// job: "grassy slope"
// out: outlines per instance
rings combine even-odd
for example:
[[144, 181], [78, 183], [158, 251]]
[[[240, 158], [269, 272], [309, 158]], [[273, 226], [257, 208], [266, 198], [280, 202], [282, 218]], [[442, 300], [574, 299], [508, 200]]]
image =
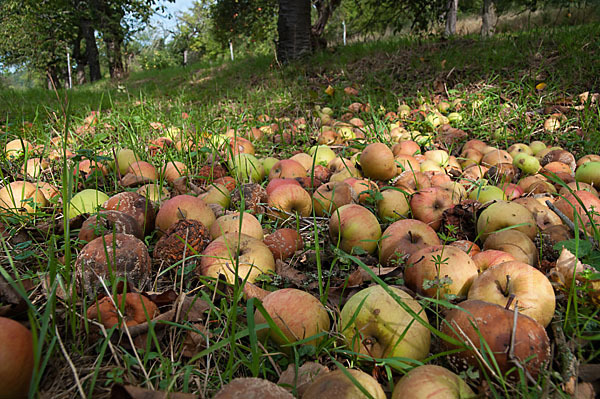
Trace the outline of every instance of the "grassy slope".
[[[558, 135], [549, 135], [542, 130], [544, 105], [562, 97], [570, 97], [584, 91], [598, 91], [600, 84], [600, 39], [597, 34], [599, 25], [582, 26], [503, 35], [484, 42], [467, 36], [448, 41], [401, 39], [375, 43], [358, 44], [321, 53], [282, 70], [267, 57], [242, 60], [220, 66], [194, 66], [169, 70], [136, 73], [118, 86], [105, 81], [57, 94], [44, 90], [0, 91], [0, 120], [7, 124], [7, 140], [22, 134], [22, 121], [33, 121], [33, 127], [25, 129], [25, 137], [41, 142], [64, 131], [66, 114], [72, 126], [79, 125], [91, 110], [102, 110], [101, 125], [94, 134], [83, 137], [81, 149], [90, 149], [95, 153], [118, 146], [132, 147], [143, 159], [148, 159], [145, 149], [146, 139], [159, 134], [150, 127], [154, 121], [196, 132], [216, 132], [225, 127], [237, 127], [248, 116], [301, 117], [315, 105], [331, 106], [339, 118], [352, 101], [367, 101], [373, 105], [373, 112], [365, 117], [376, 120], [384, 114], [379, 105], [393, 111], [402, 102], [414, 103], [420, 95], [434, 95], [436, 86], [444, 88], [452, 96], [480, 102], [461, 127], [473, 136], [500, 141], [500, 145], [542, 139], [580, 151], [598, 152], [600, 146], [599, 115], [587, 111], [577, 118], [570, 118]], [[43, 354], [55, 351], [40, 385], [55, 397], [71, 397], [74, 391], [64, 392], [64, 386], [73, 386], [71, 370], [59, 352], [55, 339], [59, 332], [81, 378], [86, 377], [83, 390], [106, 395], [109, 383], [122, 381], [141, 384], [149, 373], [154, 387], [213, 391], [232, 376], [255, 372], [273, 379], [276, 374], [269, 361], [274, 358], [284, 368], [286, 360], [278, 355], [268, 358], [246, 341], [229, 338], [248, 331], [242, 318], [244, 309], [222, 300], [213, 310], [212, 319], [217, 324], [213, 344], [227, 343], [228, 351], [215, 351], [209, 363], [190, 363], [178, 356], [180, 336], [170, 337], [168, 350], [145, 352], [141, 361], [143, 368], [130, 366], [136, 361], [126, 350], [117, 347], [118, 360], [109, 357], [106, 341], [93, 347], [79, 331], [83, 327], [75, 314], [70, 314], [55, 296], [49, 295], [49, 299], [35, 307], [41, 326], [51, 327]], [[50, 245], [16, 265], [34, 278], [37, 271], [68, 278], [70, 270], [59, 265], [53, 257]], [[510, 122], [513, 135], [493, 135], [496, 129], [506, 126], [497, 113], [505, 103], [511, 103], [515, 113]], [[259, 146], [263, 154], [293, 152], [294, 146]], [[357, 98], [344, 97], [341, 88], [354, 84], [361, 92]], [[62, 313], [55, 334], [51, 316], [57, 307]], [[323, 93], [328, 84], [338, 89], [332, 97]], [[58, 252], [68, 245], [58, 237]], [[548, 85], [539, 92], [534, 87], [542, 81]], [[188, 155], [173, 152], [167, 155], [187, 159]], [[116, 189], [110, 180], [103, 188], [107, 191]], [[311, 359], [311, 353], [301, 353], [302, 359]], [[311, 140], [307, 137], [302, 137], [302, 146]], [[61, 185], [61, 177], [57, 174], [55, 184]], [[38, 264], [37, 270], [30, 270], [30, 264]], [[181, 112], [189, 113], [190, 119], [184, 119]]]

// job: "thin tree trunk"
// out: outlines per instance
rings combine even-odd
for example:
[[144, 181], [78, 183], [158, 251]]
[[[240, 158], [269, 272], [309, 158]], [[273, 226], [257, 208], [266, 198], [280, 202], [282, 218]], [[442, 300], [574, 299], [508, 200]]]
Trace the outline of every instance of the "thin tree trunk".
[[60, 81], [58, 77], [57, 71], [55, 66], [51, 65], [47, 66], [46, 74], [47, 86], [49, 90], [59, 89], [60, 87]]
[[482, 18], [481, 37], [485, 38], [493, 36], [494, 34], [497, 21], [496, 7], [495, 0], [484, 0], [483, 5], [482, 14]]
[[91, 21], [86, 19], [81, 19], [80, 24], [81, 32], [86, 44], [86, 48], [85, 55], [89, 68], [90, 74], [90, 81], [93, 82], [101, 79], [102, 78], [99, 59], [99, 54], [93, 27]]
[[340, 4], [342, 0], [318, 0], [312, 4], [314, 4], [317, 11], [317, 19], [311, 28], [311, 42], [313, 49], [320, 48], [325, 48], [327, 44], [326, 40], [322, 36], [325, 28], [328, 21], [335, 10]]
[[73, 42], [73, 50], [72, 52], [73, 58], [76, 63], [76, 84], [80, 85], [86, 82], [85, 68], [87, 64], [86, 56], [81, 51], [81, 45], [82, 37], [81, 28], [79, 28], [77, 36]]
[[109, 69], [111, 79], [121, 79], [125, 76], [125, 72], [121, 48], [122, 48], [123, 40], [122, 38], [110, 35], [104, 39], [107, 47], [107, 50]]
[[449, 37], [455, 35], [456, 33], [457, 12], [458, 8], [458, 0], [448, 0], [448, 9], [446, 17], [445, 34], [444, 32], [445, 37]]
[[277, 56], [280, 61], [285, 63], [303, 56], [312, 52], [311, 40], [310, 0], [279, 0], [278, 28]]

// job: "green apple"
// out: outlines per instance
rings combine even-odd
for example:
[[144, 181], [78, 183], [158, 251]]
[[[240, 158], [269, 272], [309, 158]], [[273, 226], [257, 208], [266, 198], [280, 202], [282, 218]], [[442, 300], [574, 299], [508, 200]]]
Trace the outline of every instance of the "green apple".
[[513, 159], [513, 165], [519, 168], [522, 172], [526, 174], [533, 175], [537, 173], [541, 167], [540, 162], [535, 156], [522, 152], [516, 155]]
[[92, 189], [85, 189], [72, 197], [69, 203], [68, 214], [69, 219], [73, 218], [83, 213], [91, 213], [96, 211], [98, 207], [109, 199], [108, 195], [98, 190]]
[[267, 157], [262, 159], [262, 163], [264, 170], [265, 175], [268, 175], [271, 169], [271, 168], [280, 160], [274, 157]]
[[575, 174], [575, 178], [577, 182], [582, 182], [587, 183], [595, 187], [600, 187], [600, 162], [592, 161], [584, 163], [578, 167]]
[[469, 194], [469, 199], [476, 200], [482, 203], [486, 203], [490, 201], [499, 200], [506, 200], [506, 195], [503, 190], [498, 187], [491, 185], [486, 185], [479, 187], [475, 187]]
[[396, 385], [392, 394], [392, 399], [419, 399], [423, 398], [440, 399], [475, 399], [477, 396], [473, 391], [460, 377], [449, 370], [439, 366], [430, 364], [417, 367], [408, 372]]
[[253, 155], [245, 153], [241, 153], [236, 155], [228, 160], [228, 166], [233, 177], [243, 182], [251, 180], [254, 182], [259, 182], [263, 180], [265, 175], [262, 163]]
[[140, 160], [132, 149], [124, 148], [117, 152], [116, 159], [118, 164], [119, 170], [122, 175], [126, 174], [128, 169], [131, 164], [135, 162]]
[[[340, 324], [341, 333], [349, 347], [362, 354], [376, 358], [402, 357], [418, 360], [422, 360], [428, 356], [430, 347], [430, 332], [424, 323], [428, 323], [427, 316], [418, 302], [405, 292], [395, 287], [389, 287], [398, 298], [398, 303], [381, 285], [374, 285], [360, 291], [349, 299], [341, 311]], [[415, 314], [420, 320], [416, 319]]]
[[315, 165], [322, 165], [327, 166], [331, 160], [335, 158], [336, 156], [335, 152], [331, 148], [326, 145], [320, 145], [311, 147], [308, 151], [308, 154], [312, 156], [315, 160]]
[[540, 141], [534, 141], [530, 143], [529, 146], [532, 152], [532, 155], [535, 155], [547, 147], [546, 144]]
[[451, 123], [456, 123], [461, 122], [463, 118], [461, 114], [457, 112], [451, 112], [453, 113], [449, 113], [447, 117]]

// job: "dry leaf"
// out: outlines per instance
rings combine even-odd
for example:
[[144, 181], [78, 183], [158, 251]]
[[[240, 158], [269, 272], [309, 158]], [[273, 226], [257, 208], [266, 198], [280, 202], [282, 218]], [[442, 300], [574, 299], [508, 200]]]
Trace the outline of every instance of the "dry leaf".
[[4, 316], [8, 317], [16, 315], [23, 312], [27, 310], [27, 305], [25, 301], [22, 296], [18, 294], [4, 278], [0, 274], [0, 316]]
[[276, 273], [282, 277], [290, 281], [290, 282], [298, 287], [301, 287], [307, 278], [304, 274], [297, 270], [287, 263], [277, 259], [276, 262]]
[[246, 299], [255, 298], [256, 298], [262, 301], [270, 292], [259, 287], [252, 283], [248, 282], [246, 282], [243, 286], [243, 291], [246, 298]]

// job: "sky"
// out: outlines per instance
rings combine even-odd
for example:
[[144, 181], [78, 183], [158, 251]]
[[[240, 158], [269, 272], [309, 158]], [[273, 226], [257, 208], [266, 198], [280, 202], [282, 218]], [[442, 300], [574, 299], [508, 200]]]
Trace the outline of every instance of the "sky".
[[[165, 6], [165, 12], [160, 14], [155, 14], [151, 20], [153, 25], [161, 25], [167, 29], [173, 28], [176, 24], [175, 14], [188, 10], [191, 7], [194, 0], [177, 0], [173, 3], [163, 0], [162, 0], [157, 3]], [[169, 13], [172, 17], [170, 19], [166, 18]]]

